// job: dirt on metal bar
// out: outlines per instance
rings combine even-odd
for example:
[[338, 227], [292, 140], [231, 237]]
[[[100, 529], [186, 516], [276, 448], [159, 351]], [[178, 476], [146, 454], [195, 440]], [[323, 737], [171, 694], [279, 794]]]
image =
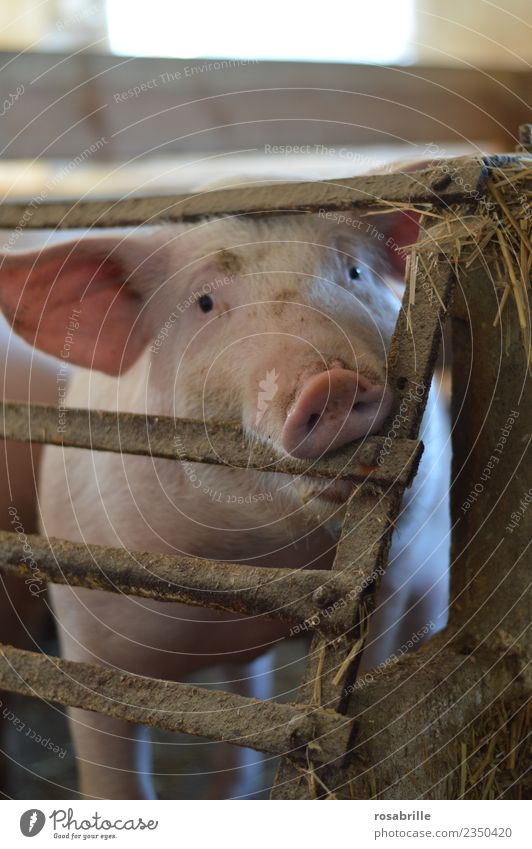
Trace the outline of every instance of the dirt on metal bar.
[[4, 402], [0, 425], [0, 438], [139, 455], [191, 462], [216, 464], [296, 475], [309, 474], [313, 476], [353, 480], [359, 482], [368, 480], [375, 484], [409, 486], [414, 476], [423, 450], [419, 440], [402, 440], [393, 454], [387, 456], [384, 437], [369, 437], [310, 464], [291, 458], [279, 458], [269, 446], [257, 444], [248, 445], [239, 423], [177, 419], [167, 416], [157, 416], [66, 408], [59, 427], [58, 410], [55, 406], [29, 405], [16, 402]]
[[138, 676], [93, 664], [69, 661], [0, 644], [0, 687], [23, 695], [63, 704], [154, 727], [248, 747], [273, 755], [289, 754], [296, 759], [305, 759], [307, 747], [311, 744], [314, 759], [328, 763], [344, 756], [351, 729], [351, 720], [310, 706], [286, 704], [257, 700], [234, 694], [181, 683]]
[[302, 570], [267, 568], [179, 555], [130, 551], [124, 549], [78, 543], [28, 534], [21, 540], [17, 533], [0, 531], [0, 570], [24, 577], [30, 590], [41, 587], [44, 581], [122, 593], [169, 602], [176, 602], [243, 614], [275, 618], [306, 631], [319, 630], [326, 633], [341, 634], [350, 628], [348, 601], [357, 594], [356, 585], [339, 575], [334, 576], [326, 570]]
[[479, 185], [485, 172], [485, 166], [481, 158], [465, 157], [453, 160], [453, 174], [443, 173], [439, 165], [413, 173], [392, 173], [384, 175], [369, 175], [335, 181], [260, 184], [188, 194], [130, 198], [122, 200], [82, 201], [51, 201], [33, 206], [28, 217], [26, 203], [4, 202], [0, 207], [0, 228], [16, 228], [24, 219], [26, 229], [105, 227], [129, 226], [162, 222], [194, 221], [205, 216], [310, 212], [322, 210], [348, 210], [354, 207], [369, 207], [377, 200], [445, 207], [452, 203], [469, 202], [471, 188]]

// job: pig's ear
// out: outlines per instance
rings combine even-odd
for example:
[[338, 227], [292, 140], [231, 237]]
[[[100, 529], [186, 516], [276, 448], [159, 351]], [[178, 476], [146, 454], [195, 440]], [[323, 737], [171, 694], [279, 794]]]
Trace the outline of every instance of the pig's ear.
[[[388, 260], [392, 273], [402, 281], [404, 278], [406, 262], [410, 246], [415, 243], [419, 235], [421, 213], [413, 211], [399, 211], [377, 216], [377, 223], [381, 230], [386, 236], [386, 245], [388, 253]], [[392, 163], [389, 169], [391, 173], [401, 173], [406, 174], [426, 169], [437, 164], [437, 160], [421, 160], [409, 160]]]
[[0, 307], [17, 334], [34, 346], [55, 357], [65, 356], [65, 337], [69, 334], [68, 358], [71, 363], [115, 375], [129, 368], [141, 354], [149, 338], [140, 316], [143, 303], [135, 273], [139, 265], [138, 242], [132, 245], [122, 236], [90, 238], [59, 244], [40, 250], [0, 255]]
[[420, 221], [421, 214], [413, 211], [401, 211], [377, 216], [379, 226], [386, 237], [385, 242], [388, 262], [393, 275], [403, 280], [405, 274], [406, 260], [411, 245], [415, 243], [419, 235]]

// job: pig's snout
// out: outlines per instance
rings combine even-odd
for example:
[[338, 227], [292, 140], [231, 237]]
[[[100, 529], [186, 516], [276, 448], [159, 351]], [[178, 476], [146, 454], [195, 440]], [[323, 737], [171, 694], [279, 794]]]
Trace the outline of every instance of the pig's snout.
[[387, 387], [373, 382], [363, 375], [353, 371], [339, 368], [334, 368], [314, 376], [307, 380], [287, 416], [281, 435], [283, 448], [292, 455], [299, 458], [314, 458], [376, 431], [385, 420], [391, 408], [392, 393]]

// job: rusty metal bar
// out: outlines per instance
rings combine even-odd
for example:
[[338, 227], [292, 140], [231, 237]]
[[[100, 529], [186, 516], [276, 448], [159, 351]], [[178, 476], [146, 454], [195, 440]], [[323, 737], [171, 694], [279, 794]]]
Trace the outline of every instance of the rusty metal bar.
[[[428, 398], [444, 325], [456, 283], [455, 263], [459, 255], [447, 255], [432, 264], [429, 275], [420, 261], [416, 276], [414, 304], [407, 301], [410, 293], [406, 292], [388, 355], [388, 374], [395, 393], [395, 407], [405, 412], [395, 423], [394, 431], [397, 440], [417, 438]], [[390, 416], [387, 424], [391, 426], [394, 422], [395, 409]], [[457, 229], [462, 228], [459, 220], [450, 225], [450, 233], [454, 224]]]
[[179, 460], [185, 462], [206, 463], [297, 475], [306, 474], [330, 478], [348, 479], [359, 482], [369, 480], [374, 484], [409, 486], [414, 476], [423, 450], [418, 440], [403, 440], [392, 455], [385, 452], [384, 437], [371, 437], [348, 446], [311, 464], [291, 458], [280, 458], [266, 445], [245, 445], [242, 428], [236, 423], [207, 422], [169, 417], [71, 408], [60, 412], [55, 406], [29, 405], [16, 402], [4, 402], [0, 425], [0, 437], [25, 442], [34, 442]]
[[15, 228], [23, 223], [24, 229], [105, 227], [128, 226], [161, 222], [193, 221], [206, 216], [308, 212], [323, 210], [343, 210], [374, 205], [380, 201], [443, 206], [458, 203], [469, 203], [471, 186], [478, 186], [486, 169], [482, 158], [465, 157], [453, 160], [452, 172], [437, 166], [413, 173], [396, 173], [355, 177], [338, 182], [326, 181], [269, 184], [217, 190], [191, 194], [169, 195], [148, 198], [136, 197], [118, 200], [84, 201], [51, 201], [29, 206], [25, 203], [4, 202], [0, 207], [0, 228]]
[[261, 701], [226, 692], [130, 674], [94, 664], [69, 661], [0, 644], [0, 688], [28, 696], [97, 712], [110, 716], [167, 730], [252, 748], [273, 755], [289, 754], [292, 758], [305, 760], [307, 748], [311, 744], [314, 759], [325, 764], [344, 756], [351, 730], [352, 720], [310, 706]]
[[0, 531], [0, 571], [17, 574], [24, 578], [31, 591], [40, 592], [44, 580], [64, 584], [127, 594], [169, 602], [176, 602], [249, 615], [264, 615], [281, 620], [304, 631], [316, 629], [327, 633], [342, 634], [351, 626], [346, 599], [352, 598], [357, 594], [356, 585], [339, 575], [333, 577], [329, 571], [255, 567], [250, 565], [203, 559], [189, 556], [141, 552], [103, 546], [74, 543], [67, 540]]

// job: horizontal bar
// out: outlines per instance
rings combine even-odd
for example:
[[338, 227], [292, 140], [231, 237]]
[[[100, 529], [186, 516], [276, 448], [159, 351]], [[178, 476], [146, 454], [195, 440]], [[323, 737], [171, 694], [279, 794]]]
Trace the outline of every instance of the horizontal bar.
[[24, 578], [31, 593], [38, 594], [44, 586], [44, 581], [121, 593], [168, 602], [175, 602], [249, 615], [265, 615], [298, 627], [302, 631], [313, 629], [338, 635], [346, 632], [352, 626], [346, 601], [357, 595], [354, 580], [322, 570], [301, 570], [269, 568], [186, 556], [134, 551], [97, 545], [90, 545], [36, 535], [0, 531], [0, 571], [16, 574]]
[[143, 677], [92, 664], [69, 661], [0, 644], [0, 688], [13, 692], [175, 732], [179, 732], [248, 747], [273, 755], [286, 755], [306, 761], [307, 751], [314, 762], [329, 763], [345, 754], [351, 732], [352, 721], [332, 712], [305, 705], [282, 704], [271, 701], [261, 701], [226, 692], [213, 690], [187, 684]]
[[178, 460], [188, 462], [205, 463], [297, 475], [306, 475], [353, 480], [359, 482], [370, 480], [373, 484], [404, 487], [410, 485], [421, 457], [422, 445], [419, 440], [394, 440], [393, 451], [386, 450], [384, 437], [369, 437], [359, 442], [355, 442], [311, 464], [294, 458], [280, 458], [267, 445], [246, 445], [244, 432], [238, 424], [201, 421], [169, 417], [69, 408], [60, 412], [55, 406], [29, 405], [13, 402], [4, 402], [0, 425], [0, 438], [98, 450]]
[[0, 207], [0, 228], [15, 228], [23, 223], [24, 229], [134, 226], [145, 223], [191, 221], [207, 216], [301, 212], [316, 212], [320, 210], [347, 210], [358, 206], [367, 207], [379, 201], [419, 204], [446, 205], [463, 202], [471, 203], [471, 190], [478, 187], [486, 169], [480, 158], [464, 157], [452, 161], [452, 169], [444, 171], [438, 166], [412, 173], [394, 173], [361, 176], [349, 179], [290, 183], [283, 182], [208, 191], [198, 193], [90, 201], [49, 201], [29, 206], [25, 203], [4, 202]]

